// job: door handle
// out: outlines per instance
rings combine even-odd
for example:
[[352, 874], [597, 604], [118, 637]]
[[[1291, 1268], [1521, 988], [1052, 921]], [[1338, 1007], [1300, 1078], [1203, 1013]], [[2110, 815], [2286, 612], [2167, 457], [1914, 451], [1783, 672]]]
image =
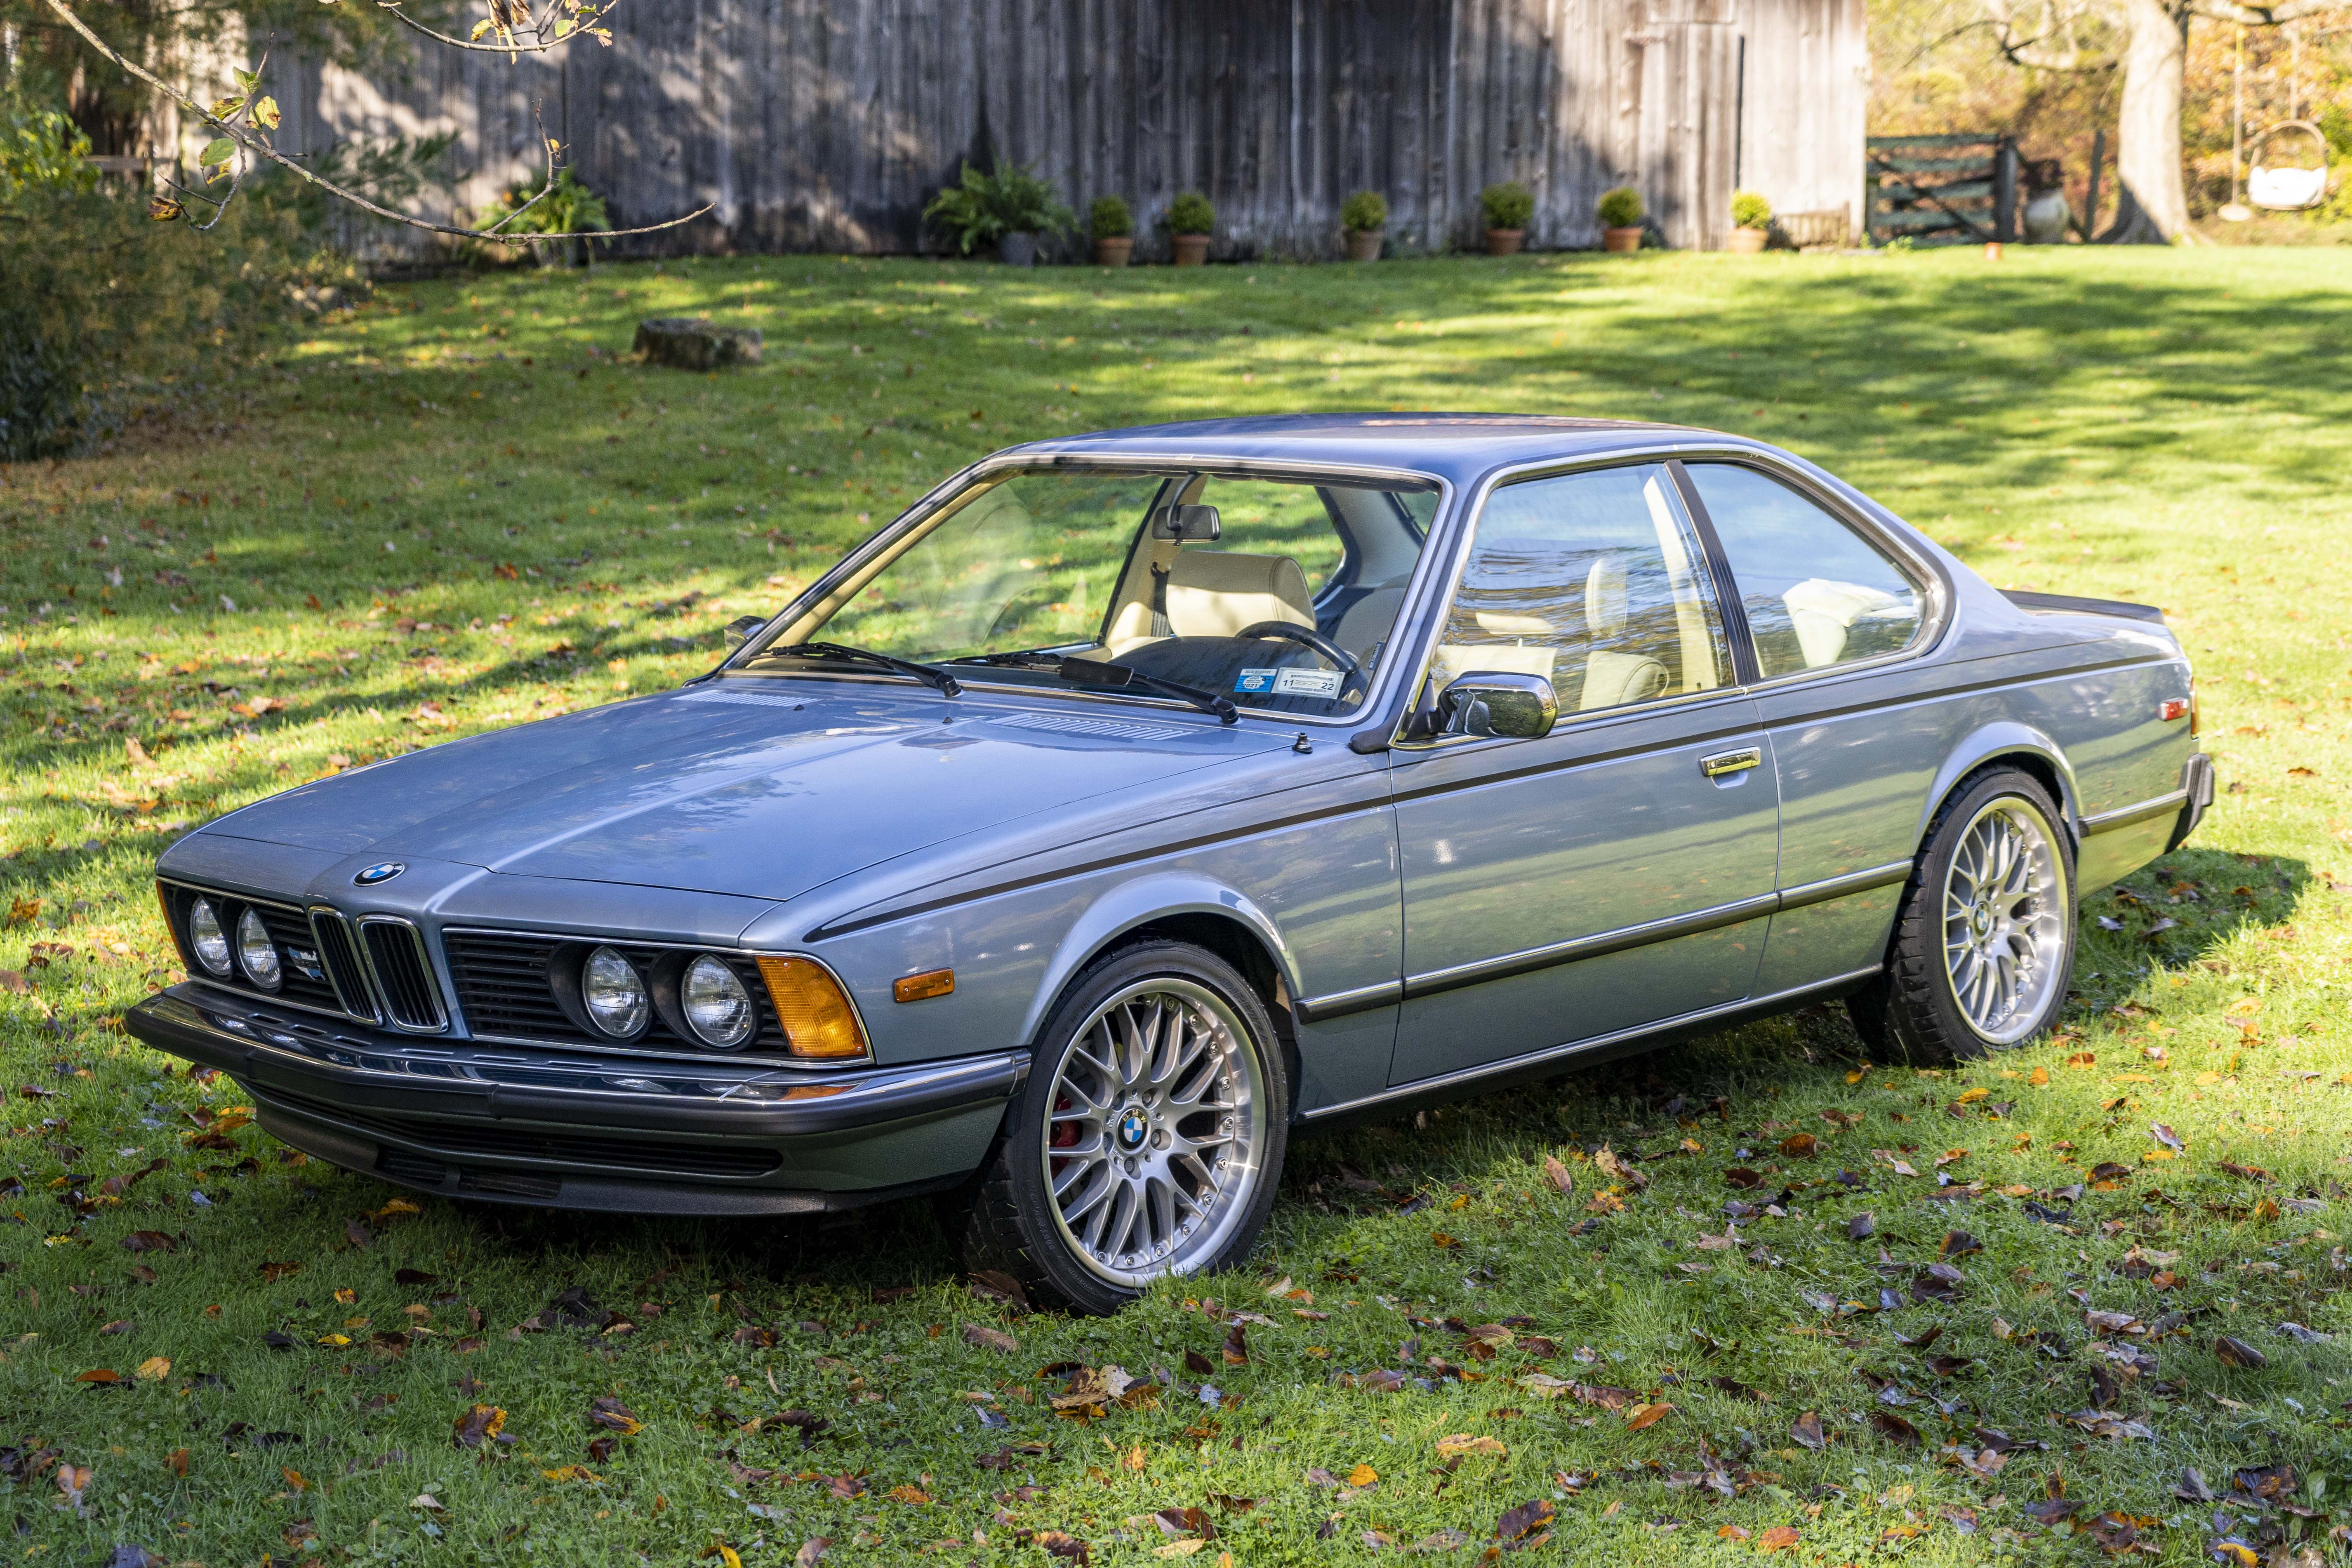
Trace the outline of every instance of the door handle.
[[1701, 757], [1699, 761], [1700, 769], [1708, 778], [1719, 778], [1760, 766], [1762, 759], [1760, 748], [1747, 747]]

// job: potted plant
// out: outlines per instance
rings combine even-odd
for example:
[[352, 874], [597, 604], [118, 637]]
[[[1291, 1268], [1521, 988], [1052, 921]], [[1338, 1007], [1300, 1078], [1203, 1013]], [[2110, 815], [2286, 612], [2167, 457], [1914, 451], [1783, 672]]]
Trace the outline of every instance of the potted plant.
[[1507, 256], [1518, 254], [1534, 211], [1534, 198], [1525, 186], [1514, 181], [1486, 186], [1480, 197], [1486, 227], [1486, 242], [1489, 256]]
[[1133, 224], [1129, 205], [1117, 195], [1097, 197], [1089, 208], [1088, 226], [1097, 266], [1124, 268], [1131, 263]]
[[1765, 249], [1772, 214], [1769, 201], [1759, 193], [1743, 190], [1734, 192], [1730, 203], [1730, 214], [1734, 226], [1728, 237], [1727, 248], [1735, 254], [1757, 254]]
[[1205, 196], [1196, 191], [1181, 194], [1171, 204], [1167, 216], [1174, 250], [1174, 264], [1181, 267], [1204, 265], [1214, 225], [1214, 209]]
[[1025, 267], [1034, 264], [1038, 234], [1066, 231], [1073, 226], [1074, 216], [1055, 199], [1052, 186], [1029, 167], [1001, 163], [992, 173], [983, 174], [966, 162], [958, 184], [943, 188], [925, 208], [922, 216], [937, 229], [956, 242], [961, 254], [968, 256], [979, 246], [994, 243], [1001, 259], [1008, 265]]
[[1347, 258], [1350, 261], [1371, 261], [1379, 258], [1383, 246], [1388, 204], [1380, 193], [1366, 188], [1350, 195], [1342, 205], [1340, 216], [1343, 227]]
[[1604, 193], [1597, 205], [1596, 213], [1603, 230], [1603, 249], [1612, 253], [1627, 253], [1640, 250], [1643, 235], [1643, 221], [1646, 212], [1640, 193], [1632, 186], [1620, 186]]

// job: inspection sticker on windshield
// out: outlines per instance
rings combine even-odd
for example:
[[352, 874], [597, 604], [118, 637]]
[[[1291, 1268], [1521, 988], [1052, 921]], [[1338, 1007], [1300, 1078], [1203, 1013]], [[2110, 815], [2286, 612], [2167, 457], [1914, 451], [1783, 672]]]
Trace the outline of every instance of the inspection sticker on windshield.
[[1276, 672], [1274, 689], [1276, 694], [1306, 696], [1327, 699], [1339, 697], [1343, 680], [1341, 672], [1286, 668]]
[[1233, 689], [1237, 694], [1266, 694], [1276, 690], [1276, 677], [1280, 672], [1271, 668], [1245, 668], [1237, 674]]

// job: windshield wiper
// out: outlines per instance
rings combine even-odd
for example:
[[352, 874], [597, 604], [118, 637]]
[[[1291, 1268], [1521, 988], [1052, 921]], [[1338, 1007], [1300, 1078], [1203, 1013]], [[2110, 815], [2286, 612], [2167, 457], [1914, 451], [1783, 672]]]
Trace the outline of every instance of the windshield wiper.
[[782, 656], [867, 662], [911, 677], [953, 699], [963, 689], [950, 673], [931, 666], [847, 645], [819, 640], [767, 651]]
[[1220, 718], [1222, 724], [1236, 724], [1240, 710], [1223, 696], [1184, 684], [1160, 678], [1115, 662], [1066, 658], [1058, 661], [1058, 678], [1072, 684], [1117, 688], [1132, 686], [1184, 700]]
[[1066, 656], [1044, 650], [1032, 649], [961, 657], [941, 662], [961, 665], [969, 664], [996, 667], [1058, 666]]

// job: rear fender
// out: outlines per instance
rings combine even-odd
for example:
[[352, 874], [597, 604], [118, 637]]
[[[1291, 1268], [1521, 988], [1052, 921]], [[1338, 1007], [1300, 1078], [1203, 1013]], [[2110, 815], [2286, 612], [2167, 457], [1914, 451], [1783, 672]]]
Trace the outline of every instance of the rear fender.
[[2005, 756], [2028, 756], [2042, 762], [2059, 786], [2062, 827], [2078, 854], [2082, 840], [2079, 791], [2074, 770], [2055, 741], [2040, 729], [2010, 720], [1984, 725], [1965, 736], [1946, 759], [1924, 801], [1914, 841], [1923, 844], [1927, 827], [1935, 814], [1962, 779], [1989, 762]]

